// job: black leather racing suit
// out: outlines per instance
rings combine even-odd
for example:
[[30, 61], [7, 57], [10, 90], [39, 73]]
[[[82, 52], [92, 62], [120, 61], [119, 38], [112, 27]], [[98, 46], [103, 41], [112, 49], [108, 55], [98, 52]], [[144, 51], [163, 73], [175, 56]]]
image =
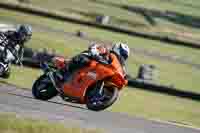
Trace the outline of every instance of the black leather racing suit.
[[16, 33], [18, 32], [12, 31], [8, 31], [6, 32], [0, 32], [0, 57], [1, 61], [4, 61], [6, 63], [10, 63], [8, 62], [15, 61], [17, 63], [18, 63], [22, 60], [24, 51], [24, 43], [23, 41], [18, 38], [20, 38], [18, 34]]
[[68, 70], [71, 74], [72, 73], [77, 70], [87, 65], [88, 64], [91, 59], [92, 61], [92, 59], [97, 61], [103, 64], [110, 64], [111, 62], [107, 59], [106, 59], [102, 56], [92, 56], [89, 51], [85, 51], [81, 53], [72, 58], [68, 65]]
[[[68, 64], [66, 69], [64, 70], [62, 70], [63, 76], [64, 74], [64, 79], [65, 79], [71, 74], [77, 70], [87, 65], [88, 65], [89, 61], [92, 60], [92, 59], [97, 61], [103, 64], [109, 64], [113, 61], [112, 60], [104, 58], [103, 56], [91, 56], [90, 52], [89, 51], [85, 51], [81, 53], [72, 58], [71, 60]], [[121, 57], [116, 54], [122, 66], [125, 73], [126, 73], [125, 60]], [[115, 54], [113, 51], [109, 51], [111, 52]]]

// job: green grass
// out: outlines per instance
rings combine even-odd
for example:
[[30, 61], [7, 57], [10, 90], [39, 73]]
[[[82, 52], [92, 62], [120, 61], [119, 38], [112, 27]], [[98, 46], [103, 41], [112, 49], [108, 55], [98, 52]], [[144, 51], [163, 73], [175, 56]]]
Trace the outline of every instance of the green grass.
[[[127, 11], [119, 9], [115, 7], [104, 6], [104, 5], [94, 3], [87, 0], [70, 0], [66, 1], [64, 0], [60, 0], [59, 3], [53, 0], [42, 0], [44, 1], [36, 0], [31, 0], [31, 4], [36, 5], [47, 8], [48, 9], [53, 9], [58, 10], [63, 12], [67, 12], [69, 10], [67, 9], [72, 9], [80, 11], [89, 12], [100, 14], [106, 14], [110, 16], [116, 16], [116, 12], [118, 15], [117, 17], [123, 19], [131, 19], [134, 23], [134, 21], [138, 22], [143, 21], [144, 23], [144, 19], [143, 17], [136, 14], [131, 13]], [[139, 19], [134, 19], [136, 17]], [[56, 7], [55, 5], [56, 3]]]
[[43, 33], [39, 33], [35, 34], [30, 42], [30, 45], [26, 45], [36, 50], [40, 49], [47, 48], [50, 50], [53, 49], [55, 50], [57, 54], [66, 56], [67, 57], [71, 57], [76, 54], [81, 52], [82, 51], [87, 48], [88, 44], [88, 41], [80, 39], [80, 38], [73, 37], [69, 37], [61, 35], [62, 36], [57, 36], [57, 34], [56, 33], [52, 33], [42, 32]]
[[19, 87], [31, 89], [34, 82], [42, 73], [40, 70], [36, 69], [29, 68], [25, 67], [22, 68], [17, 66], [12, 66], [12, 73], [9, 79], [1, 79], [1, 81], [0, 82], [5, 83], [7, 83], [19, 86]]
[[195, 127], [200, 127], [199, 110], [200, 103], [196, 101], [189, 100], [182, 98], [178, 98], [176, 97], [159, 94], [154, 93], [136, 89], [132, 88], [125, 88], [125, 90], [122, 90], [121, 94], [118, 100], [109, 110], [115, 112], [124, 112], [135, 116], [147, 118], [152, 119], [162, 120], [169, 121], [175, 121], [178, 123], [184, 123], [190, 125], [197, 126]]
[[155, 65], [158, 72], [158, 77], [156, 78], [156, 82], [162, 84], [162, 85], [173, 86], [173, 87], [185, 90], [197, 92], [200, 92], [199, 85], [200, 71], [187, 65], [183, 65], [154, 59], [150, 57], [143, 56], [139, 56], [135, 55], [136, 56], [131, 57], [128, 62], [128, 72], [132, 74], [132, 75], [136, 75], [138, 70], [139, 66], [143, 64], [153, 64]]
[[51, 123], [47, 121], [41, 120], [36, 120], [28, 118], [25, 118], [19, 117], [13, 114], [2, 114], [1, 112], [0, 117], [0, 132], [3, 133], [98, 133], [102, 132], [101, 130], [97, 129], [86, 129], [75, 126], [70, 123], [69, 125], [73, 127], [65, 127], [63, 124], [59, 123]]
[[[44, 8], [57, 10], [61, 12], [63, 12], [69, 16], [75, 17], [81, 19], [92, 21], [95, 21], [95, 15], [91, 15], [94, 14], [100, 14], [107, 15], [111, 16], [111, 19], [110, 24], [117, 26], [118, 26], [136, 31], [143, 32], [151, 33], [155, 33], [158, 35], [162, 34], [165, 35], [173, 34], [173, 36], [178, 35], [180, 39], [185, 39], [185, 35], [188, 39], [186, 40], [195, 39], [199, 39], [198, 33], [199, 35], [200, 31], [198, 28], [198, 30], [194, 27], [180, 28], [182, 25], [163, 19], [158, 19], [158, 18], [154, 16], [149, 16], [155, 21], [156, 25], [151, 25], [148, 21], [142, 14], [130, 12], [116, 7], [104, 4], [95, 3], [90, 0], [70, 0], [66, 1], [64, 0], [60, 0], [59, 3], [53, 0], [42, 0], [44, 1], [36, 0], [31, 0], [31, 4], [39, 6]], [[160, 10], [179, 11], [184, 14], [194, 15], [198, 14], [198, 9], [197, 9], [193, 7], [188, 7], [184, 5], [187, 4], [185, 5], [198, 6], [195, 4], [199, 4], [199, 2], [186, 2], [179, 0], [175, 2], [174, 1], [170, 2], [168, 2], [157, 0], [150, 0], [152, 1], [147, 0], [117, 1], [110, 0], [110, 2], [115, 3], [123, 3], [129, 5], [133, 4], [145, 7], [155, 8]], [[179, 21], [187, 21], [190, 19], [180, 18], [179, 17]], [[182, 35], [183, 29], [189, 29], [183, 31], [187, 33], [183, 36]], [[88, 12], [88, 15], [84, 15], [80, 13], [79, 12], [79, 11], [83, 12], [87, 14]], [[104, 0], [99, 0], [102, 1], [106, 1]], [[170, 23], [171, 24], [166, 24], [166, 23]], [[197, 32], [193, 32], [193, 31], [197, 31]], [[192, 13], [189, 12], [192, 11]], [[58, 6], [53, 6], [56, 5]]]
[[119, 1], [113, 0], [99, 0], [101, 1], [105, 1], [114, 3], [130, 5], [136, 5], [149, 8], [156, 9], [164, 11], [168, 10], [169, 11], [174, 11], [179, 12], [185, 14], [197, 16], [200, 16], [199, 12], [200, 2], [197, 0], [170, 0], [172, 1], [164, 0], [117, 0]]

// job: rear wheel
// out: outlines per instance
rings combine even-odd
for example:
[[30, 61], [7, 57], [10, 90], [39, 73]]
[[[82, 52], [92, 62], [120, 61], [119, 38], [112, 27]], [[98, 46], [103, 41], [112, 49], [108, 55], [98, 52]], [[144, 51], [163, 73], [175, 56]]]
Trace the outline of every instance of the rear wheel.
[[58, 93], [57, 91], [50, 80], [46, 75], [43, 75], [37, 79], [33, 85], [32, 89], [32, 93], [35, 98], [37, 99], [44, 100], [48, 100], [56, 96]]
[[86, 97], [86, 105], [88, 109], [96, 111], [100, 111], [105, 109], [112, 105], [117, 99], [118, 97], [118, 92], [119, 94], [118, 88], [114, 87], [108, 87], [104, 86], [103, 89], [102, 94], [99, 94], [99, 89], [97, 88], [91, 89], [87, 92]]

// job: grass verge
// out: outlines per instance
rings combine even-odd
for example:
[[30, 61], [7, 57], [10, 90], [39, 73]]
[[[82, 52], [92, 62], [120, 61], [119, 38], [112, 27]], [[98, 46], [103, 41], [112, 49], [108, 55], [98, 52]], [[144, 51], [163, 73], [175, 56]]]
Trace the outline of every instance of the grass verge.
[[146, 0], [125, 0], [127, 1], [121, 0], [116, 1], [114, 0], [98, 0], [101, 1], [111, 2], [113, 3], [122, 4], [131, 5], [135, 5], [143, 7], [147, 7], [151, 9], [155, 9], [163, 11], [172, 11], [181, 13], [190, 15], [199, 16], [200, 16], [199, 13], [198, 9], [200, 5], [200, 2], [196, 0], [190, 0], [186, 1], [182, 0], [174, 0], [170, 1], [162, 0], [150, 0], [152, 1]]
[[149, 92], [132, 88], [125, 88], [122, 92], [119, 98], [118, 102], [115, 103], [110, 110], [114, 112], [125, 112], [131, 115], [153, 119], [156, 119], [181, 123], [188, 125], [192, 125], [198, 127], [200, 127], [199, 110], [200, 102], [189, 100], [182, 98], [178, 98], [173, 96], [169, 96], [160, 94], [152, 93], [154, 92]]
[[[61, 0], [58, 4], [53, 0], [45, 0], [41, 1], [37, 0], [30, 0], [31, 4], [42, 7], [48, 9], [53, 9], [66, 14], [66, 15], [84, 20], [94, 21], [96, 20], [96, 16], [101, 15], [106, 15], [110, 16], [109, 24], [113, 25], [118, 27], [125, 28], [130, 30], [152, 34], [153, 33], [157, 35], [161, 35], [175, 37], [186, 41], [190, 40], [197, 41], [199, 38], [198, 33], [199, 35], [200, 31], [198, 28], [191, 26], [192, 22], [191, 20], [192, 16], [189, 16], [189, 18], [181, 17], [176, 17], [176, 21], [161, 17], [159, 20], [155, 15], [144, 13], [132, 12], [119, 8], [112, 6], [107, 3], [101, 5], [99, 2], [95, 2], [95, 0], [67, 0], [69, 1]], [[154, 6], [158, 4], [162, 6], [167, 5], [169, 11], [174, 11], [174, 8], [182, 12], [183, 11], [179, 9], [185, 9], [186, 5], [191, 7], [187, 9], [194, 11], [196, 15], [198, 10], [194, 10], [194, 4], [199, 2], [187, 3], [179, 1], [177, 3], [172, 1], [167, 1], [167, 2], [156, 0], [149, 2], [145, 0], [141, 1], [133, 0], [135, 1], [121, 1], [121, 3], [125, 3], [129, 5], [133, 4], [138, 5], [146, 3], [145, 7], [149, 7], [153, 2]], [[119, 3], [120, 1], [112, 1], [112, 3]], [[186, 14], [189, 12], [185, 12], [182, 14]], [[54, 6], [56, 3], [56, 7]], [[103, 1], [99, 0], [100, 2]], [[185, 22], [183, 23], [180, 22]]]
[[77, 127], [66, 127], [62, 124], [55, 123], [51, 123], [43, 120], [37, 120], [25, 118], [17, 117], [16, 115], [12, 114], [2, 114], [1, 112], [0, 117], [0, 132], [3, 133], [98, 133], [102, 132], [102, 131], [95, 129], [86, 129]]

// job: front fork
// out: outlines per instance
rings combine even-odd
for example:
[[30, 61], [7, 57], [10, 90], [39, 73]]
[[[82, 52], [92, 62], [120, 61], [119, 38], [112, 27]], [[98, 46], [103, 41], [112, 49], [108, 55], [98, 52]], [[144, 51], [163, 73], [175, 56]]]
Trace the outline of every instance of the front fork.
[[55, 80], [53, 76], [53, 72], [48, 72], [47, 75], [49, 77], [55, 88], [57, 88], [57, 86], [55, 82]]
[[55, 73], [51, 71], [47, 72], [46, 74], [49, 78], [56, 90], [61, 94], [63, 93], [61, 88], [59, 88], [56, 84], [55, 79], [53, 74]]
[[100, 81], [100, 82], [96, 84], [94, 92], [91, 96], [91, 100], [92, 102], [96, 102], [97, 103], [98, 102], [104, 98], [103, 93], [103, 89], [105, 84], [104, 81]]
[[103, 94], [104, 82], [105, 81], [102, 81], [100, 86], [99, 93], [101, 96]]
[[54, 75], [54, 71], [52, 71], [47, 63], [42, 63], [40, 64], [42, 69], [44, 72], [49, 78], [56, 90], [61, 94], [63, 94], [62, 89], [57, 86], [55, 80]]

